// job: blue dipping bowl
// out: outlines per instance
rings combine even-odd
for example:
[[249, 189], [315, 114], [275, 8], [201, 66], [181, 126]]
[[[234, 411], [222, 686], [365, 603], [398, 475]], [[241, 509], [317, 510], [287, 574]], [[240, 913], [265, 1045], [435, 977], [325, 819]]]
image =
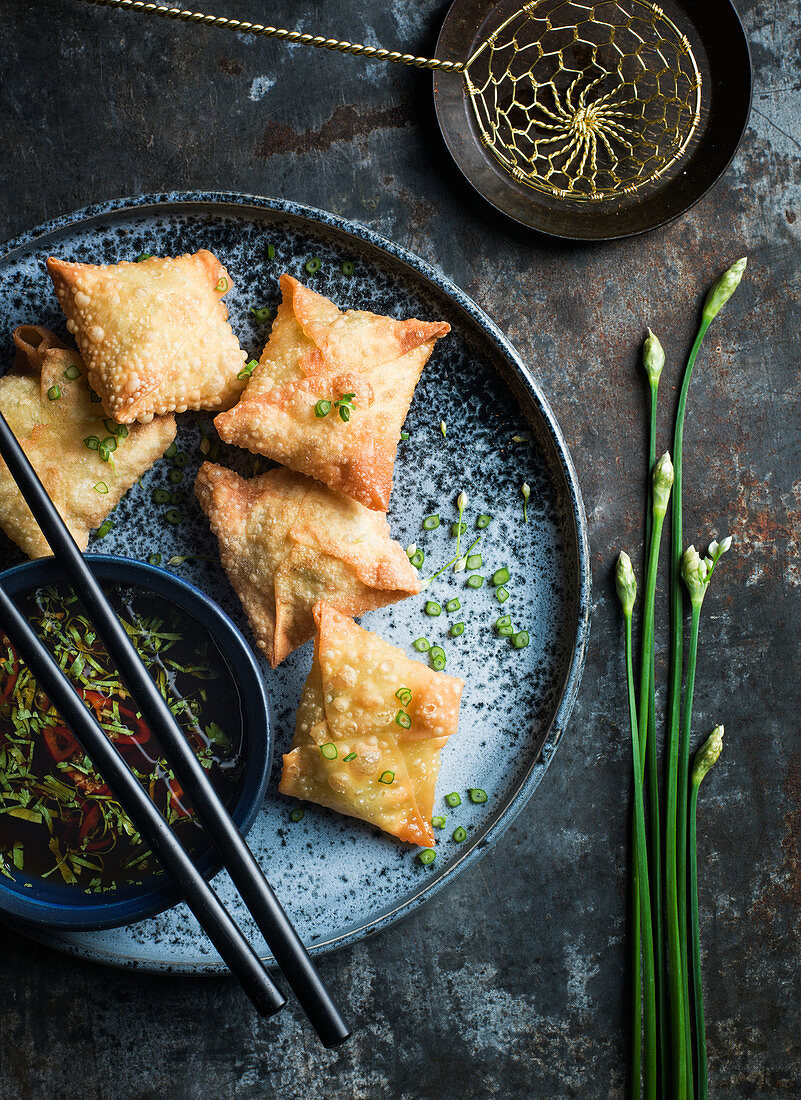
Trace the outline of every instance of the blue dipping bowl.
[[[244, 775], [238, 797], [230, 812], [241, 833], [246, 836], [262, 805], [272, 764], [273, 739], [270, 707], [258, 663], [240, 631], [223, 611], [200, 590], [163, 569], [134, 560], [106, 555], [86, 554], [86, 560], [98, 580], [136, 585], [160, 596], [194, 618], [211, 635], [223, 657], [239, 695], [243, 724]], [[15, 920], [59, 930], [98, 930], [134, 922], [156, 914], [179, 901], [181, 896], [168, 875], [160, 885], [124, 886], [104, 894], [86, 894], [65, 884], [22, 874], [12, 880], [0, 874], [0, 913]], [[52, 557], [25, 563], [0, 573], [0, 583], [9, 595], [17, 598], [43, 585], [64, 581], [64, 574]], [[194, 863], [205, 878], [211, 878], [222, 866], [215, 849], [211, 847], [199, 851]]]

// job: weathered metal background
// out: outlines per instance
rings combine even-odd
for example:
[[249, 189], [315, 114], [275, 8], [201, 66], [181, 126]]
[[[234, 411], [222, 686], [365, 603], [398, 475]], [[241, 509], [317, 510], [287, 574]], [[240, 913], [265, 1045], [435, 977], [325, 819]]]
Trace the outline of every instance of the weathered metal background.
[[[262, 1024], [230, 981], [168, 979], [104, 970], [55, 954], [1, 929], [0, 1094], [3, 1098], [118, 1097], [446, 1098], [623, 1096], [625, 1092], [624, 877], [628, 765], [619, 622], [609, 570], [618, 549], [639, 550], [646, 395], [636, 353], [646, 324], [660, 334], [670, 359], [662, 385], [666, 413], [703, 291], [719, 270], [742, 253], [750, 255], [747, 279], [712, 331], [693, 381], [685, 450], [686, 535], [696, 542], [731, 531], [737, 542], [707, 598], [694, 723], [699, 735], [720, 719], [728, 726], [724, 757], [704, 787], [701, 814], [701, 888], [711, 1074], [718, 1100], [801, 1093], [801, 762], [799, 660], [801, 633], [801, 450], [799, 446], [801, 107], [801, 8], [796, 0], [742, 2], [757, 71], [753, 120], [734, 166], [710, 196], [680, 221], [647, 237], [600, 247], [555, 246], [504, 222], [473, 196], [443, 153], [433, 117], [429, 75], [185, 26], [157, 24], [60, 0], [4, 0], [0, 66], [0, 239], [99, 198], [175, 188], [230, 188], [297, 199], [357, 219], [418, 252], [471, 293], [531, 360], [566, 432], [582, 481], [592, 540], [596, 604], [591, 648], [578, 707], [555, 764], [502, 845], [444, 895], [400, 926], [323, 962], [322, 969], [354, 1021], [356, 1036], [340, 1051], [322, 1053], [294, 1008]], [[422, 50], [431, 48], [447, 5], [436, 0], [394, 1], [358, 12], [344, 0], [213, 0], [219, 12]]]

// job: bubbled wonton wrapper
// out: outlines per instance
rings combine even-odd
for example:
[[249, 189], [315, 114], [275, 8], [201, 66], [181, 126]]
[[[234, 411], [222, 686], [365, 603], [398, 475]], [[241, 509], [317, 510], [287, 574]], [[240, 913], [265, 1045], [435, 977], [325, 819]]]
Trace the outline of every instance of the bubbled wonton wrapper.
[[[331, 301], [284, 274], [280, 279], [283, 298], [266, 347], [238, 405], [215, 418], [215, 425], [222, 439], [266, 456], [312, 477], [377, 511], [388, 510], [397, 445], [417, 382], [438, 338], [451, 331], [448, 323], [396, 319], [356, 310], [341, 311]], [[349, 421], [343, 422], [335, 406], [326, 416], [316, 416], [315, 407], [321, 399], [334, 403], [348, 393], [353, 397]]]
[[198, 473], [194, 489], [217, 537], [222, 563], [247, 613], [257, 641], [273, 668], [314, 634], [312, 607], [321, 596], [346, 614], [357, 616], [420, 591], [419, 579], [401, 546], [391, 539], [386, 518], [304, 476], [285, 469], [274, 469], [248, 480], [221, 466], [205, 461]]
[[314, 616], [318, 626], [313, 664], [303, 690], [291, 752], [284, 756], [280, 792], [320, 804], [372, 824], [408, 842], [427, 846], [434, 843], [431, 821], [442, 746], [457, 729], [463, 680], [428, 668], [321, 601], [315, 605]]
[[[93, 401], [82, 359], [45, 328], [29, 325], [16, 329], [13, 339], [18, 352], [14, 369], [0, 379], [0, 408], [80, 548], [86, 549], [90, 530], [99, 526], [125, 493], [164, 452], [176, 435], [175, 419], [171, 415], [154, 419], [150, 424], [131, 426], [125, 437], [117, 436], [117, 447], [106, 462], [83, 442], [89, 436], [101, 441], [111, 435], [101, 403]], [[29, 557], [47, 556], [52, 552], [33, 518], [5, 464], [0, 460], [0, 527]]]
[[212, 253], [203, 250], [176, 258], [155, 258], [104, 266], [67, 262], [51, 257], [46, 264], [60, 304], [88, 368], [90, 383], [100, 396], [107, 413], [120, 423], [146, 422], [155, 414], [192, 409], [225, 409], [234, 403], [245, 385], [239, 377], [247, 358], [227, 321], [227, 309], [220, 300], [232, 284], [225, 268]]

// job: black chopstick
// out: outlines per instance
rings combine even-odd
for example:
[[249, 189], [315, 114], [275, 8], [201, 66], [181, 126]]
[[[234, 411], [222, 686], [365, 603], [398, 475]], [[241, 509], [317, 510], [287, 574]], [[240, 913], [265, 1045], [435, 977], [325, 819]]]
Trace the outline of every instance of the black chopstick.
[[56, 508], [5, 419], [0, 412], [0, 453], [59, 564], [65, 571], [150, 730], [155, 735], [230, 876], [324, 1046], [336, 1046], [351, 1034], [301, 941], [244, 840], [205, 773]]
[[0, 627], [71, 730], [137, 828], [180, 888], [185, 900], [214, 945], [261, 1015], [270, 1016], [282, 1008], [286, 1001], [268, 975], [260, 959], [209, 885], [198, 871], [134, 773], [112, 742], [107, 737], [49, 651], [0, 584]]

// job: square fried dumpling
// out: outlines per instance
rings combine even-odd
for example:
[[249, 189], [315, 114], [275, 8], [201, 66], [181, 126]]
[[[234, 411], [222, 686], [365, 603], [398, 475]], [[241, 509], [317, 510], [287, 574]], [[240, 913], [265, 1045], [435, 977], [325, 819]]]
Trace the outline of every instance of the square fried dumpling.
[[205, 461], [198, 473], [194, 488], [218, 541], [222, 563], [245, 609], [259, 645], [273, 668], [314, 634], [313, 604], [322, 596], [345, 614], [356, 616], [419, 592], [419, 578], [402, 547], [391, 539], [386, 517], [291, 470], [277, 468], [248, 480], [223, 467]]
[[[54, 334], [39, 326], [25, 325], [15, 330], [13, 340], [17, 350], [15, 367], [0, 380], [0, 408], [81, 550], [87, 547], [90, 530], [99, 526], [126, 492], [164, 452], [176, 436], [176, 427], [173, 415], [158, 417], [148, 424], [121, 428], [109, 420], [88, 386], [86, 365], [76, 351], [65, 346]], [[0, 527], [31, 558], [51, 555], [51, 551], [4, 463], [0, 459]], [[113, 441], [102, 449], [98, 446], [106, 440]]]
[[459, 709], [464, 680], [432, 670], [339, 613], [323, 600], [315, 604], [314, 615], [318, 627], [312, 668], [305, 684], [297, 715], [292, 750], [284, 756], [280, 792], [320, 804], [372, 824], [408, 842], [429, 846], [434, 843], [431, 821], [442, 748], [458, 728]]
[[197, 409], [220, 410], [234, 404], [245, 384], [243, 369], [247, 357], [227, 321], [228, 311], [220, 299], [233, 285], [225, 268], [211, 252], [203, 250], [176, 258], [153, 258], [104, 266], [68, 262], [52, 257], [46, 262], [60, 305], [89, 370], [89, 382], [100, 396], [108, 415], [120, 423], [147, 422], [153, 415]]
[[[215, 417], [215, 425], [222, 439], [263, 455], [316, 479], [377, 511], [388, 510], [397, 447], [416, 384], [438, 338], [450, 332], [448, 323], [399, 320], [359, 310], [340, 311], [334, 303], [285, 274], [279, 278], [283, 297], [269, 340], [237, 406]], [[318, 416], [319, 401], [330, 403], [330, 411]], [[344, 420], [336, 403], [345, 398]]]

